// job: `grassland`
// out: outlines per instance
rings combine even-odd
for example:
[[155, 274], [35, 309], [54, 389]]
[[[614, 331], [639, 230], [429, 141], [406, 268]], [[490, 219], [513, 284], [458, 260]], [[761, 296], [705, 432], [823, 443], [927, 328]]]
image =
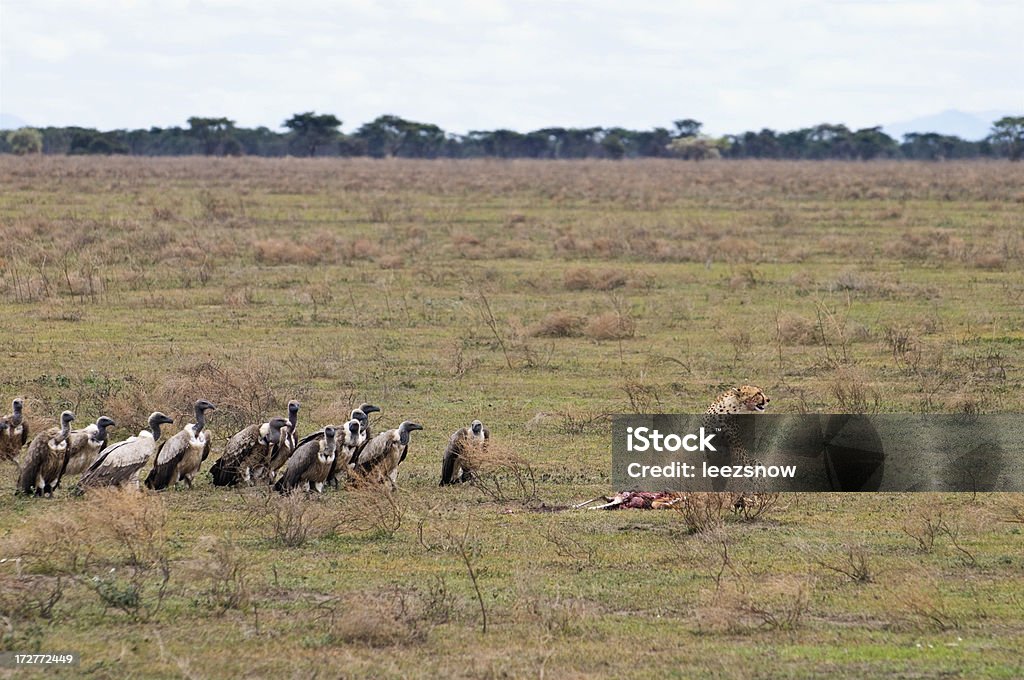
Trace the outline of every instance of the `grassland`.
[[[607, 413], [700, 410], [721, 388], [747, 381], [764, 387], [775, 411], [1022, 412], [1024, 166], [1012, 164], [383, 161], [0, 158], [1, 399], [23, 396], [37, 432], [68, 407], [84, 422], [106, 413], [120, 423], [115, 436], [138, 430], [154, 408], [184, 418], [198, 396], [219, 404], [210, 425], [219, 439], [299, 398], [303, 430], [336, 421], [363, 399], [384, 407], [377, 429], [409, 418], [421, 422], [394, 498], [342, 491], [307, 500], [212, 488], [205, 473], [195, 490], [32, 500], [13, 496], [14, 466], [0, 475], [0, 650], [76, 650], [89, 677], [616, 677], [1020, 677], [1024, 672], [1024, 501], [1014, 495], [790, 495], [753, 523], [730, 516], [695, 526], [678, 512], [547, 512], [611, 490]], [[477, 417], [490, 426], [506, 464], [484, 488], [437, 489], [441, 453], [449, 433]]]

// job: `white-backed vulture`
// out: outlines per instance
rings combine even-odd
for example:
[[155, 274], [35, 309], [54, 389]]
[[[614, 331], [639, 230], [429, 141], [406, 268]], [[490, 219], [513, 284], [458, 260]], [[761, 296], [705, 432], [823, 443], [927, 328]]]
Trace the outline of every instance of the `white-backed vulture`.
[[410, 432], [423, 429], [422, 425], [409, 421], [403, 421], [399, 427], [381, 433], [365, 444], [354, 466], [356, 474], [360, 477], [381, 483], [387, 478], [390, 482], [392, 489], [396, 489], [398, 466], [407, 456]]
[[273, 488], [284, 495], [299, 486], [306, 490], [315, 490], [321, 493], [328, 474], [336, 459], [336, 429], [332, 426], [328, 426], [323, 429], [323, 437], [310, 439], [299, 446], [288, 460], [286, 469]]
[[17, 456], [28, 441], [29, 433], [29, 428], [23, 417], [23, 399], [15, 398], [12, 402], [12, 413], [5, 416], [0, 420], [3, 424], [0, 428], [0, 460], [12, 460]]
[[72, 430], [68, 438], [68, 450], [67, 463], [62, 476], [72, 476], [82, 474], [94, 461], [107, 444], [108, 436], [107, 429], [117, 425], [112, 419], [106, 416], [102, 416], [94, 423], [90, 424], [84, 428]]
[[158, 450], [154, 465], [145, 481], [146, 487], [160, 491], [176, 484], [183, 480], [190, 489], [203, 461], [208, 457], [212, 438], [209, 431], [205, 429], [206, 423], [205, 417], [206, 411], [217, 410], [213, 404], [205, 400], [198, 400], [194, 405], [195, 423], [189, 423], [180, 431], [163, 443]]
[[281, 432], [289, 424], [285, 418], [276, 417], [259, 425], [252, 425], [238, 432], [227, 441], [223, 455], [210, 469], [214, 485], [219, 486], [234, 486], [243, 481], [252, 485], [260, 470], [267, 470], [269, 463], [278, 453], [279, 447], [286, 445], [284, 441], [287, 435]]
[[459, 429], [450, 437], [443, 459], [440, 486], [467, 482], [473, 479], [475, 466], [474, 457], [484, 452], [490, 436], [489, 430], [478, 420], [474, 420], [470, 426]]
[[78, 488], [83, 491], [89, 488], [129, 485], [139, 489], [138, 473], [149, 461], [157, 449], [157, 443], [162, 436], [161, 425], [172, 424], [174, 420], [161, 412], [153, 412], [148, 418], [148, 428], [141, 430], [139, 434], [105, 448], [79, 481]]
[[282, 467], [297, 448], [299, 443], [297, 435], [297, 419], [301, 404], [296, 399], [288, 402], [288, 421], [285, 429], [282, 429], [282, 445], [277, 448], [273, 456], [269, 459], [268, 470], [272, 477]]
[[59, 427], [52, 427], [36, 435], [30, 444], [18, 479], [18, 491], [26, 495], [51, 496], [58, 483], [67, 459], [68, 444], [67, 440], [70, 433], [70, 424], [76, 416], [70, 411], [64, 411], [61, 415]]

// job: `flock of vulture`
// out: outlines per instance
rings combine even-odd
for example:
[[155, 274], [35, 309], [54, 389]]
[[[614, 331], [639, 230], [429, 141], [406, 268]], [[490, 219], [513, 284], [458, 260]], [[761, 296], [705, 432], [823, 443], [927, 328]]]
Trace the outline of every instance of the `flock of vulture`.
[[[64, 476], [81, 475], [74, 491], [81, 493], [91, 488], [118, 486], [140, 486], [140, 474], [151, 461], [152, 466], [143, 483], [150, 489], [161, 490], [184, 483], [189, 489], [211, 451], [212, 436], [206, 426], [207, 413], [216, 410], [214, 404], [202, 399], [194, 403], [195, 420], [162, 442], [164, 426], [175, 421], [160, 411], [150, 414], [146, 429], [120, 442], [108, 443], [108, 430], [117, 424], [105, 415], [83, 429], [70, 429], [75, 416], [70, 410], [60, 414], [60, 424], [35, 435], [31, 440], [22, 399], [14, 399], [12, 413], [0, 419], [0, 460], [15, 460], [27, 443], [28, 447], [21, 462], [16, 491], [27, 495], [52, 496]], [[229, 438], [222, 455], [209, 470], [215, 486], [270, 484], [282, 495], [297, 490], [321, 492], [328, 485], [337, 488], [339, 481], [357, 481], [388, 485], [395, 490], [399, 466], [406, 458], [411, 433], [424, 428], [411, 420], [373, 436], [368, 417], [381, 409], [366, 402], [350, 412], [350, 419], [339, 427], [329, 425], [298, 439], [299, 401], [290, 401], [287, 415], [246, 427]], [[474, 475], [474, 452], [482, 451], [491, 436], [479, 419], [451, 434], [442, 462], [441, 485], [471, 481]]]

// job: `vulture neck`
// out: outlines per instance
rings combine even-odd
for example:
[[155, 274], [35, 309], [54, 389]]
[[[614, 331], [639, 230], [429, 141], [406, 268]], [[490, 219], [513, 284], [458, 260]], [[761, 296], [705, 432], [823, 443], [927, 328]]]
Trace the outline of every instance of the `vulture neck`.
[[193, 428], [193, 435], [198, 436], [205, 426], [205, 410], [197, 406], [195, 409], [195, 424]]
[[95, 434], [92, 440], [100, 442], [105, 441], [107, 437], [106, 431], [107, 425], [97, 425], [97, 429]]
[[288, 417], [289, 428], [291, 433], [296, 433], [297, 419], [297, 411], [291, 411], [290, 409]]
[[161, 424], [157, 422], [152, 422], [149, 429], [155, 442], [161, 438]]
[[59, 444], [59, 443], [63, 442], [68, 438], [70, 431], [70, 421], [62, 421], [61, 430], [57, 437], [55, 438], [55, 442]]

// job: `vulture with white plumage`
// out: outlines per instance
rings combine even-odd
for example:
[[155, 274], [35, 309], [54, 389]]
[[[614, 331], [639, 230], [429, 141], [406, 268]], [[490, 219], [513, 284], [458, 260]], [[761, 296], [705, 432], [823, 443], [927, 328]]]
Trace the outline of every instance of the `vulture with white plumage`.
[[76, 416], [70, 411], [64, 411], [61, 415], [59, 427], [52, 427], [38, 434], [31, 442], [21, 469], [18, 481], [18, 491], [26, 495], [51, 496], [59, 482], [60, 476], [66, 464], [68, 447], [67, 439], [70, 434], [70, 424]]
[[78, 488], [83, 491], [90, 488], [129, 485], [139, 489], [138, 473], [146, 465], [157, 450], [157, 444], [162, 436], [161, 425], [172, 424], [174, 420], [161, 412], [153, 412], [148, 418], [148, 428], [141, 430], [139, 434], [105, 448], [79, 481]]
[[380, 483], [388, 479], [393, 490], [397, 487], [398, 466], [407, 456], [411, 432], [425, 429], [420, 425], [411, 421], [403, 421], [399, 427], [382, 432], [364, 445], [354, 465], [354, 473], [359, 477]]
[[102, 416], [84, 428], [72, 430], [68, 438], [68, 451], [67, 462], [63, 475], [70, 476], [82, 474], [95, 460], [102, 450], [106, 447], [108, 438], [107, 429], [116, 426], [116, 422], [106, 416]]
[[287, 434], [281, 430], [288, 427], [288, 419], [276, 417], [259, 425], [252, 425], [238, 432], [228, 440], [223, 454], [210, 470], [215, 486], [234, 486], [242, 482], [251, 484], [264, 473], [269, 474], [268, 468], [270, 461], [279, 455], [279, 449], [287, 445], [285, 441]]
[[273, 488], [283, 494], [300, 487], [307, 491], [314, 490], [321, 494], [328, 474], [336, 459], [336, 429], [332, 426], [328, 426], [323, 429], [323, 436], [306, 441], [298, 447], [288, 461], [286, 469]]
[[199, 400], [194, 404], [195, 423], [190, 423], [160, 446], [153, 467], [145, 481], [147, 488], [161, 490], [175, 485], [183, 480], [190, 489], [202, 463], [209, 455], [212, 438], [209, 431], [205, 429], [206, 423], [205, 419], [206, 411], [217, 410], [213, 404], [205, 400]]

